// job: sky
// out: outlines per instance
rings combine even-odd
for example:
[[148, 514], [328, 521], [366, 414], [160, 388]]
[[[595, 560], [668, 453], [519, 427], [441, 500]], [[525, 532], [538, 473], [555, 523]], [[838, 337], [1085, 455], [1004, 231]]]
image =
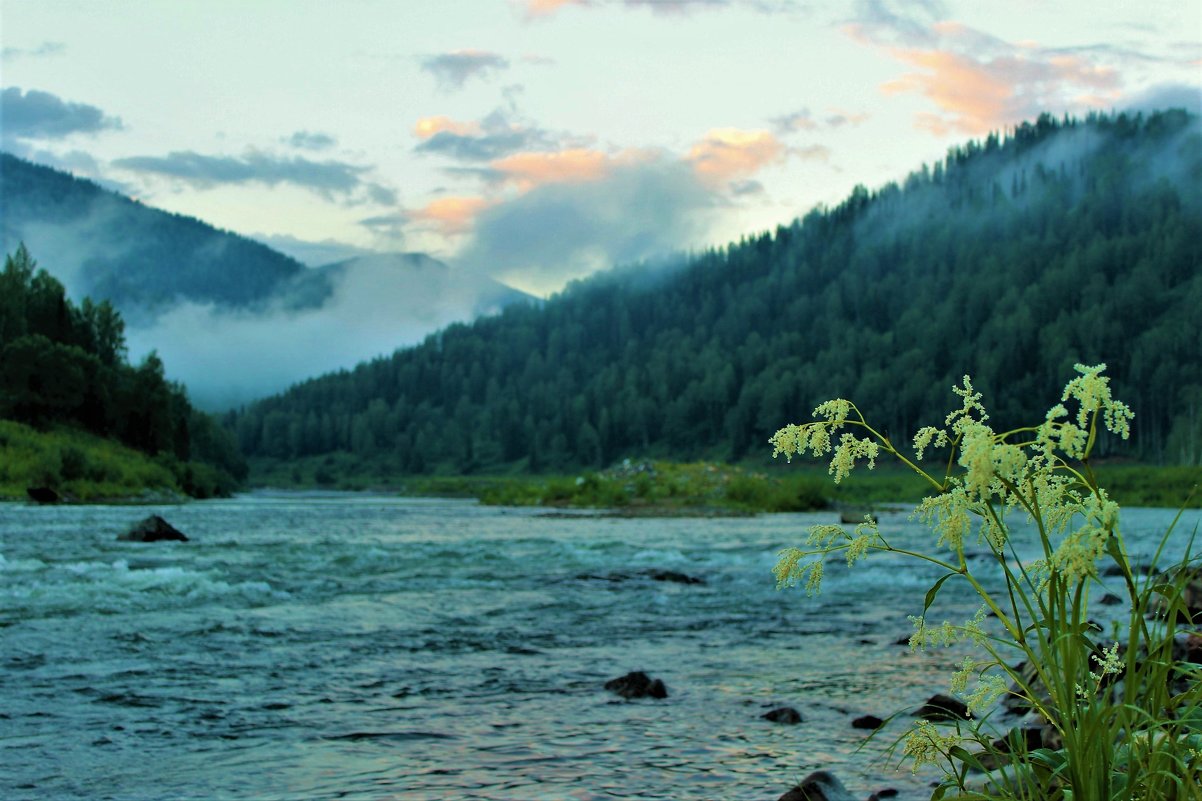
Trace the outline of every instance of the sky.
[[817, 206], [838, 204], [858, 183], [874, 188], [944, 156], [949, 146], [1011, 127], [1046, 110], [1056, 115], [1202, 103], [1202, 1], [1022, 0], [821, 2], [817, 0], [211, 0], [0, 0], [0, 146], [11, 153], [93, 179], [152, 205], [260, 239], [313, 265], [364, 252], [420, 251], [543, 296], [599, 269], [719, 245], [786, 224]]

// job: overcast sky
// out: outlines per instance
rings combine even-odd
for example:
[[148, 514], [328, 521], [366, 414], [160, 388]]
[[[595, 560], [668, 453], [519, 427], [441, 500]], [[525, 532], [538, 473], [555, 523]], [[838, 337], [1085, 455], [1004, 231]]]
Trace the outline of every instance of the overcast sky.
[[944, 154], [949, 145], [1005, 128], [1046, 110], [1056, 114], [1198, 102], [1202, 76], [1202, 3], [1192, 0], [825, 2], [814, 0], [190, 0], [3, 0], [0, 10], [2, 144], [10, 152], [102, 181], [154, 205], [267, 241], [316, 262], [353, 249], [423, 251], [544, 295], [600, 267], [731, 241], [788, 222], [817, 205], [838, 203], [858, 182], [874, 188]]

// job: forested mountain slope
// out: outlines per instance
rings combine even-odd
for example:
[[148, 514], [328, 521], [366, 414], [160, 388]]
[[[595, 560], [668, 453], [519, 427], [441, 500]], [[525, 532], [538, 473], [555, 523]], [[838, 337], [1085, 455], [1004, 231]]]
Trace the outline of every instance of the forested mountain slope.
[[694, 258], [683, 267], [653, 278], [631, 267], [574, 285], [541, 307], [510, 307], [498, 316], [451, 327], [415, 347], [343, 372], [311, 380], [230, 418], [249, 454], [290, 457], [345, 450], [403, 471], [472, 470], [513, 462], [537, 470], [601, 464], [635, 454], [739, 459], [766, 453], [768, 435], [784, 423], [804, 419], [822, 399], [847, 396], [900, 440], [920, 425], [941, 421], [953, 399], [949, 387], [970, 372], [1000, 426], [1039, 420], [1078, 362], [1108, 362], [1116, 395], [1134, 407], [1136, 436], [1121, 452], [1147, 459], [1197, 463], [1202, 452], [1202, 142], [1197, 118], [1173, 110], [1148, 116], [1119, 114], [1060, 121], [1044, 116], [1007, 134], [952, 149], [945, 161], [871, 193], [860, 186], [838, 207], [815, 211], [787, 227]]
[[[0, 245], [10, 253], [22, 242], [44, 262], [55, 265], [56, 274], [73, 295], [110, 300], [134, 326], [148, 317], [181, 301], [204, 302], [243, 308], [262, 304], [306, 271], [302, 264], [256, 241], [213, 227], [197, 219], [154, 209], [92, 182], [0, 152], [0, 192], [5, 210], [0, 226]], [[329, 291], [328, 287], [311, 301], [319, 302]]]

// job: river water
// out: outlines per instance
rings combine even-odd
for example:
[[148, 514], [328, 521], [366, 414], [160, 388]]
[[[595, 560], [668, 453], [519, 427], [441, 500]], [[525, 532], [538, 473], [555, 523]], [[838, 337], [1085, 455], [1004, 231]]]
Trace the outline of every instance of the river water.
[[[831, 769], [858, 798], [891, 786], [905, 799], [923, 797], [931, 775], [914, 776], [883, 753], [913, 720], [902, 714], [869, 743], [849, 722], [861, 714], [885, 717], [947, 688], [951, 653], [914, 653], [898, 643], [936, 574], [895, 559], [872, 557], [852, 570], [832, 561], [820, 596], [775, 590], [770, 570], [781, 547], [802, 541], [807, 525], [832, 521], [829, 514], [774, 515], [743, 519], [628, 519], [482, 507], [470, 502], [345, 495], [257, 494], [170, 507], [0, 505], [0, 797], [7, 799], [672, 799], [775, 799], [812, 770]], [[119, 533], [148, 514], [159, 513], [192, 538], [188, 543], [137, 544], [116, 541]], [[605, 681], [635, 669], [664, 680], [669, 698], [626, 701], [603, 689]], [[1171, 511], [1124, 510], [1124, 526], [1134, 549], [1146, 552], [1172, 517]], [[954, 620], [970, 616], [976, 605], [948, 584], [938, 612]], [[882, 530], [914, 541], [928, 536], [900, 513], [882, 515]], [[795, 706], [805, 719], [796, 726], [769, 723], [760, 715], [779, 705]], [[702, 579], [695, 585], [656, 579], [659, 570]], [[1193, 511], [1182, 522], [1182, 537], [1199, 524]]]

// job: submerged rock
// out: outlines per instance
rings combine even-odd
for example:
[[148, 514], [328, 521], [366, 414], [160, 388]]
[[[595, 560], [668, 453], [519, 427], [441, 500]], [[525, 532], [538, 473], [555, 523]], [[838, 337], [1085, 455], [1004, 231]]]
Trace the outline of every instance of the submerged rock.
[[884, 721], [879, 717], [872, 715], [865, 715], [855, 718], [852, 722], [852, 727], [858, 729], [866, 729], [875, 730], [880, 728], [884, 725]]
[[761, 717], [772, 722], [793, 725], [798, 724], [802, 722], [802, 716], [797, 710], [791, 707], [781, 707], [772, 710], [762, 715]]
[[651, 579], [655, 581], [677, 583], [689, 585], [700, 584], [706, 583], [703, 579], [672, 570], [651, 570], [646, 573]]
[[779, 798], [778, 801], [854, 801], [853, 797], [836, 776], [827, 771], [817, 771], [806, 777], [802, 782]]
[[153, 515], [144, 519], [124, 533], [118, 536], [118, 541], [141, 542], [175, 541], [186, 542], [189, 538], [158, 515]]
[[645, 672], [635, 671], [609, 681], [604, 685], [605, 689], [612, 691], [625, 698], [632, 699], [648, 697], [662, 699], [667, 697], [667, 690], [661, 679], [651, 679]]

